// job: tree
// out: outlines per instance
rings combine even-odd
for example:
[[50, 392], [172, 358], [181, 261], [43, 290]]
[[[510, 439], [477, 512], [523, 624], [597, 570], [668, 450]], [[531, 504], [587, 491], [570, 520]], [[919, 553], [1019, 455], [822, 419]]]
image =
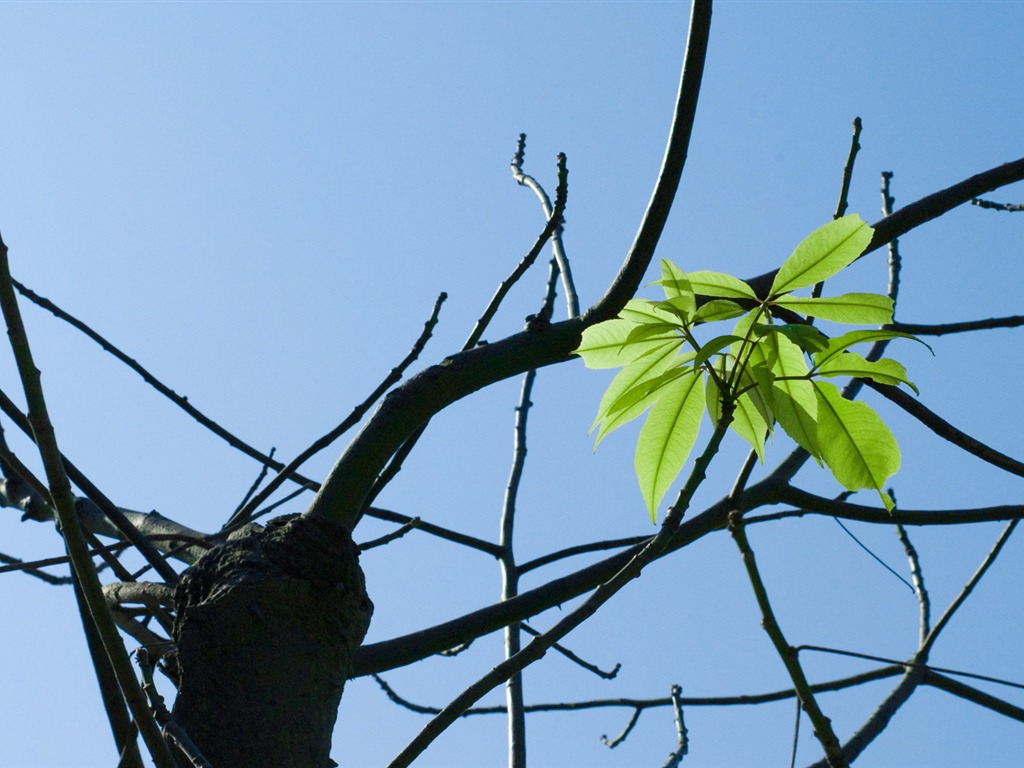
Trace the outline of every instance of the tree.
[[[491, 343], [484, 346], [476, 346], [465, 354], [443, 359], [439, 365], [425, 367], [423, 371], [415, 377], [408, 379], [408, 383], [399, 387], [394, 394], [387, 399], [382, 410], [368, 422], [361, 435], [350, 447], [338, 466], [336, 477], [342, 478], [343, 482], [337, 480], [328, 482], [328, 488], [340, 488], [340, 495], [336, 497], [330, 494], [320, 496], [319, 509], [324, 503], [329, 510], [348, 509], [350, 513], [336, 513], [332, 511], [326, 516], [331, 517], [339, 516], [343, 518], [359, 513], [361, 504], [364, 500], [361, 495], [354, 498], [349, 498], [355, 487], [363, 487], [366, 492], [372, 493], [371, 486], [376, 475], [386, 464], [393, 451], [405, 442], [407, 437], [414, 434], [420, 423], [437, 412], [441, 412], [439, 420], [444, 418], [442, 406], [464, 394], [522, 372], [531, 367], [569, 361], [571, 351], [578, 343], [584, 321], [574, 320], [547, 323], [542, 319], [529, 322], [528, 330], [517, 334], [511, 333], [510, 321], [505, 321], [504, 330], [500, 332], [489, 330], [487, 336]], [[505, 605], [483, 609], [488, 621], [477, 623], [468, 618], [455, 619], [454, 626], [462, 631], [458, 633], [452, 631], [452, 625], [447, 626], [444, 630], [428, 630], [423, 634], [401, 642], [378, 642], [365, 645], [356, 653], [355, 670], [356, 674], [387, 669], [402, 663], [407, 663], [419, 657], [432, 654], [472, 638], [475, 634], [494, 631], [508, 621], [531, 616], [542, 607], [551, 607], [555, 604], [565, 602], [569, 597], [596, 586], [599, 582], [609, 578], [614, 569], [605, 554], [605, 560], [598, 560], [598, 564], [581, 570], [590, 578], [569, 576], [559, 582], [558, 577], [564, 573], [578, 573], [582, 568], [573, 560], [559, 563], [539, 580], [541, 585], [552, 579], [555, 586], [549, 587], [540, 586], [526, 593], [540, 596], [538, 602], [524, 609], [525, 613], [521, 615], [513, 614], [508, 606], [522, 605], [527, 599], [521, 598], [517, 601], [509, 601]], [[935, 198], [924, 198], [923, 202], [904, 206], [891, 217], [881, 220], [876, 227], [876, 236], [871, 245], [883, 246], [892, 237], [904, 234], [923, 221], [914, 217], [922, 213], [921, 219], [928, 218], [942, 214], [954, 205], [965, 202], [971, 198], [997, 186], [1007, 184], [1019, 179], [1019, 162], [1011, 165], [995, 168], [989, 175], [960, 187], [954, 186], [955, 192], [948, 192]], [[718, 484], [717, 491], [702, 501], [689, 513], [683, 530], [687, 532], [675, 540], [677, 544], [688, 544], [681, 551], [692, 550], [690, 536], [694, 545], [715, 538], [714, 532], [720, 529], [724, 523], [723, 514], [725, 510], [721, 505], [716, 505], [717, 497], [722, 495], [724, 485], [726, 489], [733, 478], [726, 478], [725, 474], [734, 473], [737, 464], [730, 466], [730, 459], [728, 455], [718, 460], [729, 468], [717, 479]], [[755, 500], [761, 503], [777, 501], [782, 502], [795, 502], [806, 508], [815, 508], [820, 511], [831, 512], [839, 511], [845, 514], [856, 514], [868, 518], [875, 523], [884, 523], [887, 527], [891, 520], [902, 520], [906, 522], [932, 522], [931, 518], [937, 517], [939, 513], [934, 513], [928, 520], [910, 515], [904, 510], [898, 511], [893, 518], [886, 518], [883, 513], [877, 511], [869, 513], [862, 510], [855, 510], [849, 507], [836, 508], [828, 505], [820, 499], [825, 495], [836, 492], [834, 488], [825, 482], [818, 487], [828, 489], [819, 493], [817, 498], [812, 499], [806, 496], [793, 496], [793, 491], [785, 491], [791, 495], [783, 497], [763, 495]], [[598, 305], [597, 311], [585, 316], [587, 324], [616, 315], [621, 306], [635, 291], [639, 287], [646, 264], [644, 262], [653, 256], [653, 248], [650, 241], [645, 241], [633, 252], [639, 254], [642, 260], [633, 262], [633, 267], [627, 271], [628, 279], [625, 284], [619, 283], [620, 288], [616, 290], [614, 297]], [[691, 71], [689, 76], [684, 79], [684, 86], [688, 84], [691, 95], [681, 101], [685, 108], [682, 119], [676, 122], [683, 130], [681, 140], [676, 145], [677, 160], [681, 159], [679, 153], [685, 154], [686, 143], [685, 136], [691, 120], [687, 117], [689, 109], [694, 106], [697, 85], [699, 78], [693, 67], [702, 60], [702, 44], [691, 44]], [[423, 444], [411, 456], [424, 455], [433, 458], [441, 455], [437, 442], [429, 443], [431, 431], [439, 431], [443, 434], [448, 430], [454, 430], [460, 427], [460, 421], [464, 421], [464, 417], [458, 420], [435, 424], [425, 435]], [[211, 734], [202, 734], [197, 739], [204, 751], [215, 751], [222, 748], [211, 746], [211, 739], [215, 739], [218, 734], [228, 734], [227, 741], [231, 744], [239, 742], [236, 728], [245, 728], [244, 717], [242, 723], [234, 723], [225, 729], [214, 729]], [[175, 712], [186, 726], [187, 731], [200, 731], [213, 720], [208, 719], [217, 716], [203, 711], [197, 716], [179, 705]], [[396, 479], [396, 484], [403, 482], [409, 483], [421, 497], [434, 490], [431, 479], [420, 474], [413, 474], [415, 468], [411, 467]], [[279, 661], [286, 665], [285, 672], [294, 675], [297, 668], [296, 661], [310, 658], [307, 654], [276, 655], [276, 651], [257, 668], [262, 670], [275, 661]], [[425, 544], [427, 528], [421, 524], [422, 530], [408, 533], [401, 543], [391, 545], [382, 552], [397, 552], [392, 556], [400, 562], [408, 563], [407, 557], [400, 548], [410, 541], [415, 541], [414, 536], [418, 536]], [[303, 539], [302, 556], [294, 557], [283, 555], [285, 562], [303, 562], [306, 557], [312, 557], [309, 542], [324, 542], [336, 540], [334, 535], [325, 535], [315, 534], [307, 540]], [[209, 642], [204, 639], [197, 644], [198, 659], [190, 657], [179, 660], [183, 677], [187, 680], [189, 664], [202, 663], [207, 660], [207, 649], [211, 647]], [[916, 505], [907, 500], [907, 495], [922, 497], [924, 492], [908, 488], [907, 493], [903, 492], [902, 479], [897, 478], [897, 492], [902, 505], [912, 510]], [[760, 648], [766, 645], [763, 640], [753, 628], [757, 618], [750, 613], [745, 624], [752, 639], [752, 645]], [[584, 542], [607, 538], [603, 532], [596, 535], [577, 524], [575, 532], [578, 540]], [[493, 664], [493, 657], [487, 653], [476, 652], [475, 667], [477, 673]], [[29, 448], [24, 443], [16, 444], [12, 429], [8, 429], [8, 435], [16, 455], [25, 458], [28, 462]], [[582, 392], [583, 382], [586, 378], [580, 371], [574, 369], [569, 386], [572, 392]], [[738, 570], [739, 560], [734, 551], [730, 551], [727, 560], [723, 557], [716, 567]], [[290, 618], [283, 623], [286, 628], [305, 630], [298, 632], [299, 636], [308, 635], [308, 626], [297, 625], [295, 621], [305, 621], [311, 618], [307, 615], [299, 619]], [[326, 582], [332, 585], [340, 581], [346, 584], [346, 596], [356, 591], [351, 579], [343, 576], [333, 576]], [[8, 476], [8, 483], [24, 480], [28, 470], [20, 474], [10, 462], [4, 470], [12, 472]], [[88, 488], [84, 478], [71, 477], [84, 495], [93, 495], [93, 503], [96, 503], [95, 492]], [[249, 672], [234, 675], [234, 682], [240, 683], [244, 686], [254, 684], [254, 675]], [[932, 466], [943, 467], [961, 467], [966, 460], [958, 457], [943, 464], [938, 458]], [[1017, 511], [1010, 509], [1002, 509], [988, 514], [1001, 519], [1016, 517]], [[630, 550], [619, 548], [611, 561], [615, 566], [625, 561]], [[784, 240], [789, 248], [806, 232], [806, 228], [799, 231], [788, 231], [788, 242]], [[815, 224], [820, 223], [832, 211], [825, 211], [820, 204], [816, 204], [818, 215], [811, 220]], [[33, 499], [29, 493], [11, 493], [11, 500], [15, 505], [22, 504], [22, 499]], [[1010, 460], [994, 458], [1002, 470], [1009, 469], [1012, 473], [1016, 465]], [[205, 705], [216, 702], [213, 696], [200, 693], [193, 700]], [[759, 485], [763, 475], [754, 475], [750, 482], [750, 488], [759, 488], [763, 491], [769, 486]], [[295, 573], [291, 572], [285, 576], [285, 587], [289, 592], [293, 592]], [[631, 486], [628, 472], [618, 472], [617, 482], [624, 486]], [[763, 658], [766, 664], [770, 663], [781, 672], [782, 666], [778, 659], [766, 654]], [[631, 526], [638, 524], [642, 518], [642, 511], [635, 523], [626, 515], [620, 515], [615, 518]], [[353, 603], [357, 614], [365, 616], [365, 606], [357, 596]], [[975, 506], [981, 503], [990, 503], [988, 498], [964, 500], [963, 506]], [[303, 534], [292, 534], [292, 530], [301, 530], [301, 526], [293, 525], [289, 527], [279, 527], [275, 530], [294, 536]], [[823, 177], [827, 176], [834, 186], [838, 186], [835, 172], [841, 164], [841, 157], [834, 170], [828, 174], [822, 173]], [[843, 643], [842, 647], [847, 650], [860, 650], [867, 646], [859, 643]], [[342, 676], [335, 672], [326, 676], [326, 681], [334, 685], [339, 683]], [[275, 735], [270, 741], [272, 745], [259, 748], [263, 750], [285, 743], [279, 735]], [[431, 618], [423, 621], [423, 625], [428, 627], [436, 624], [438, 620], [446, 617], [435, 614]], [[763, 259], [757, 261], [761, 271], [779, 262], [778, 258], [766, 263]], [[970, 657], [966, 657], [946, 666], [962, 667], [965, 665], [970, 666]], [[218, 657], [218, 660], [235, 657], [236, 646], [229, 646], [225, 651], [225, 657]], [[461, 475], [459, 479], [460, 493], [464, 492], [471, 479]], [[943, 315], [940, 319], [953, 321], [965, 319], [951, 310], [948, 316]], [[293, 606], [283, 601], [271, 600], [266, 605], [293, 608]], [[954, 691], [961, 696], [973, 697], [978, 702], [978, 697], [962, 688], [958, 688]], [[9, 236], [16, 260], [21, 249], [14, 238]], [[335, 754], [339, 759], [343, 759], [348, 750], [335, 745]], [[335, 563], [339, 561], [338, 554], [328, 551], [327, 563]], [[664, 700], [669, 681], [666, 677], [658, 696]], [[382, 598], [376, 596], [371, 577], [370, 582], [371, 594], [378, 605], [382, 605]], [[395, 515], [390, 515], [392, 525], [378, 530], [382, 533], [386, 531], [394, 532]], [[570, 214], [574, 211], [574, 187], [570, 184]], [[369, 334], [363, 333], [364, 337], [368, 335], [373, 343], [377, 343], [381, 337], [376, 331]], [[27, 510], [34, 517], [42, 517], [46, 515], [35, 507]], [[693, 265], [697, 268], [702, 267], [715, 268], [721, 266], [716, 263], [701, 263]], [[806, 761], [811, 753], [808, 747], [801, 745], [801, 755]], [[409, 603], [409, 597], [396, 596], [392, 599], [405, 605]], [[262, 725], [266, 723], [279, 723], [275, 718], [262, 718], [257, 721]], [[881, 691], [872, 697], [876, 702], [885, 698], [887, 691]], [[786, 592], [784, 587], [775, 586], [772, 590], [773, 596]], [[319, 606], [324, 599], [322, 593], [314, 592], [314, 599]], [[546, 234], [551, 235], [556, 229], [557, 221], [548, 225]], [[459, 583], [450, 588], [470, 590], [473, 586]], [[929, 673], [929, 683], [938, 685], [939, 676]], [[591, 409], [597, 404], [597, 394], [587, 404], [587, 410]], [[574, 577], [577, 583], [571, 590], [566, 588], [566, 580], [571, 581]], [[541, 617], [543, 627], [554, 623], [553, 619]], [[81, 512], [87, 514], [91, 507], [83, 503], [79, 505]], [[857, 568], [857, 579], [864, 579], [866, 570]], [[572, 235], [574, 218], [570, 218], [567, 238]], [[227, 515], [219, 515], [210, 527], [218, 525]], [[396, 739], [389, 752], [394, 753], [402, 739]], [[536, 303], [525, 300], [531, 312], [535, 313]], [[449, 601], [448, 593], [443, 593], [443, 598], [437, 598], [437, 602], [443, 603]], [[823, 669], [819, 679], [829, 679], [829, 670]], [[1005, 501], [1011, 492], [1007, 491], [1005, 495], [995, 494], [996, 498]], [[391, 309], [391, 301], [382, 301], [383, 307], [386, 311]], [[851, 721], [851, 727], [844, 729], [846, 733], [852, 733], [857, 724]], [[963, 542], [967, 534], [957, 534], [956, 543]], [[1013, 711], [1007, 706], [1000, 705], [1006, 714], [1014, 715]], [[310, 720], [308, 710], [303, 710], [304, 717], [300, 719], [304, 722]], [[647, 585], [643, 582], [631, 588], [635, 592]], [[688, 694], [692, 686], [684, 680], [685, 689], [683, 694]], [[574, 259], [578, 278], [583, 270]], [[373, 380], [373, 375], [368, 372], [362, 377], [367, 381]], [[525, 242], [530, 243], [537, 233], [531, 232]], [[62, 419], [57, 418], [58, 436], [60, 436]], [[40, 363], [40, 367], [47, 371], [51, 370], [51, 365]], [[578, 635], [572, 635], [569, 642], [570, 647], [575, 648], [573, 642]], [[763, 552], [762, 543], [754, 540], [759, 552]], [[830, 614], [830, 621], [837, 622], [836, 614], [842, 611]], [[357, 532], [368, 529], [368, 525], [360, 524]], [[565, 422], [556, 425], [559, 430], [566, 430]], [[928, 573], [928, 559], [924, 557], [926, 578]], [[563, 699], [574, 698], [565, 695], [564, 688], [559, 698]], [[236, 707], [232, 714], [236, 715], [245, 714]], [[7, 419], [16, 418], [12, 410], [9, 410]], [[468, 530], [477, 532], [481, 530], [475, 526], [469, 526]], [[588, 292], [592, 295], [600, 295], [600, 291], [595, 289]], [[789, 622], [803, 622], [789, 615]], [[684, 708], [685, 712], [690, 715], [692, 724], [692, 709]], [[361, 458], [358, 452], [366, 450], [366, 458]], [[283, 644], [290, 648], [295, 638]], [[631, 508], [640, 507], [635, 501], [631, 501]], [[956, 416], [965, 415], [959, 409], [955, 411]], [[214, 759], [214, 765], [221, 765], [223, 761]], [[325, 475], [324, 470], [313, 476], [321, 477]], [[679, 558], [669, 558], [668, 562], [678, 562]], [[782, 618], [782, 625], [787, 626], [787, 618]], [[757, 275], [758, 271], [751, 271], [747, 276]], [[447, 549], [444, 557], [453, 557]], [[255, 703], [260, 703], [260, 697], [253, 697]], [[581, 420], [579, 432], [586, 425]], [[288, 692], [287, 687], [281, 685], [282, 692]], [[959, 419], [950, 417], [950, 421], [957, 423]], [[740, 452], [738, 459], [741, 463], [744, 457]], [[744, 692], [751, 692], [752, 688], [744, 687]], [[997, 676], [1004, 677], [1001, 667]], [[915, 680], [914, 674], [921, 675], [920, 671], [909, 675]], [[444, 339], [437, 339], [433, 344], [437, 345]], [[74, 451], [68, 450], [68, 456], [74, 456]], [[460, 526], [450, 526], [462, 530], [468, 529]], [[793, 588], [806, 588], [806, 583]], [[237, 625], [238, 621], [232, 620], [228, 624]], [[907, 656], [900, 656], [899, 661], [905, 661]], [[5, 386], [5, 391], [12, 392], [12, 388]], [[912, 452], [905, 448], [905, 452], [909, 457]], [[994, 226], [986, 220], [985, 227]], [[750, 600], [749, 587], [745, 597]], [[657, 632], [657, 627], [648, 630], [653, 633]], [[524, 509], [522, 499], [519, 504], [520, 509]], [[665, 752], [664, 748], [659, 746], [658, 752]], [[805, 656], [802, 652], [800, 660], [805, 661]], [[973, 496], [980, 496], [979, 492], [975, 490]], [[589, 278], [593, 289], [594, 278]], [[542, 243], [546, 239], [542, 237], [537, 241]], [[792, 632], [786, 633], [792, 641]], [[917, 534], [912, 534], [913, 539], [917, 541]], [[965, 317], [972, 317], [971, 313], [965, 313]], [[476, 539], [483, 539], [484, 535], [478, 535]], [[102, 660], [102, 655], [97, 653], [96, 657]], [[577, 167], [571, 156], [574, 170]], [[436, 358], [441, 359], [447, 350]], [[262, 751], [258, 754], [267, 755], [267, 751]], [[296, 712], [295, 707], [291, 707], [289, 711]], [[963, 290], [963, 286], [957, 286], [957, 290]], [[927, 399], [928, 387], [924, 387]], [[413, 514], [419, 514], [418, 510], [412, 510]], [[972, 553], [973, 559], [978, 559], [976, 554]], [[323, 568], [317, 568], [317, 574], [321, 572]], [[1013, 678], [1012, 674], [1005, 674], [1006, 677]], [[381, 435], [379, 442], [374, 436]], [[980, 513], [974, 513], [973, 517], [977, 518]], [[947, 185], [936, 184], [936, 188]], [[493, 516], [489, 523], [493, 527]], [[649, 236], [651, 230], [644, 230]], [[1000, 393], [996, 388], [995, 397]], [[207, 516], [206, 523], [212, 522]], [[698, 513], [698, 508], [706, 511]], [[490, 555], [494, 553], [492, 544]], [[548, 549], [540, 549], [539, 554]], [[608, 616], [605, 612], [598, 616]], [[665, 638], [660, 638], [658, 642], [663, 642]], [[766, 473], [772, 469], [770, 464]], [[844, 676], [836, 673], [834, 677]], [[973, 212], [978, 216], [982, 212]], [[531, 431], [531, 437], [537, 432]], [[165, 578], [174, 578], [167, 574]], [[456, 617], [460, 611], [454, 611]], [[328, 564], [321, 564], [325, 569]], [[922, 695], [915, 692], [915, 697]], [[392, 211], [393, 217], [398, 214]], [[162, 471], [168, 472], [165, 466]], [[716, 481], [712, 476], [712, 484]], [[633, 494], [632, 487], [628, 491]], [[928, 399], [922, 402], [930, 403]], [[901, 432], [897, 426], [896, 432]], [[926, 509], [928, 504], [922, 504]], [[403, 633], [395, 631], [396, 635]], [[345, 664], [343, 659], [339, 664]], [[755, 690], [765, 690], [767, 687]], [[347, 649], [341, 648], [342, 653]], [[988, 458], [993, 459], [991, 453]], [[689, 599], [691, 595], [684, 595]], [[340, 634], [335, 631], [334, 636]], [[345, 727], [344, 720], [341, 727]], [[1007, 356], [1004, 350], [1003, 357]], [[338, 409], [335, 403], [334, 410]], [[601, 561], [607, 564], [600, 565]], [[370, 558], [368, 554], [364, 559]], [[174, 674], [173, 667], [170, 672]], [[905, 304], [900, 304], [901, 309]], [[411, 474], [412, 478], [406, 479]], [[699, 589], [696, 594], [701, 594]], [[277, 557], [272, 554], [271, 558]], [[510, 301], [515, 299], [514, 295]], [[451, 535], [447, 534], [449, 540]]]

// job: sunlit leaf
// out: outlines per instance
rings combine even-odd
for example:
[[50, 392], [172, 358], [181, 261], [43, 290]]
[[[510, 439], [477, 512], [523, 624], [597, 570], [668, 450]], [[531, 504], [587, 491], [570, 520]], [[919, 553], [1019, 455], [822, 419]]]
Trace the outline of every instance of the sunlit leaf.
[[657, 509], [667, 490], [676, 479], [691, 451], [697, 436], [704, 409], [704, 388], [701, 376], [692, 374], [674, 382], [652, 408], [639, 435], [635, 455], [635, 468], [640, 488], [652, 521], [656, 520]]
[[924, 345], [931, 351], [931, 347], [913, 335], [896, 331], [881, 329], [868, 329], [852, 331], [835, 338], [828, 339], [824, 348], [813, 355], [814, 366], [819, 366], [829, 359], [843, 352], [856, 344], [872, 342], [883, 340], [902, 338], [913, 340]]
[[775, 333], [781, 334], [805, 351], [812, 352], [827, 348], [829, 339], [816, 328], [810, 325], [796, 324], [774, 325], [757, 324], [753, 327], [756, 334], [764, 336]]
[[662, 280], [658, 282], [662, 285], [667, 301], [671, 302], [673, 306], [688, 316], [692, 316], [696, 308], [696, 303], [693, 289], [687, 275], [668, 259], [661, 259], [661, 266]]
[[788, 259], [783, 263], [775, 277], [769, 295], [775, 296], [820, 282], [832, 276], [853, 262], [864, 250], [870, 242], [873, 230], [856, 214], [851, 214], [828, 223], [813, 232], [800, 243]]
[[702, 270], [688, 273], [686, 275], [693, 291], [698, 295], [713, 297], [748, 299], [753, 300], [757, 298], [755, 292], [747, 283], [731, 275], [723, 273]]
[[588, 433], [592, 432], [600, 424], [602, 425], [596, 440], [595, 447], [610, 432], [641, 414], [652, 402], [625, 405], [613, 411], [612, 407], [625, 393], [658, 376], [672, 366], [687, 362], [692, 355], [678, 356], [676, 353], [682, 342], [680, 338], [666, 343], [631, 363], [618, 372], [603, 395], [599, 404], [597, 416]]
[[745, 309], [734, 302], [723, 299], [716, 299], [706, 303], [699, 308], [693, 316], [693, 323], [704, 322], [711, 322], [729, 319], [740, 316], [746, 313]]
[[889, 297], [877, 294], [861, 293], [851, 293], [838, 296], [825, 298], [807, 298], [788, 296], [778, 299], [773, 303], [799, 313], [834, 322], [854, 324], [883, 324], [892, 322], [893, 302]]
[[586, 367], [594, 369], [618, 367], [628, 364], [646, 353], [666, 343], [670, 338], [658, 337], [644, 338], [629, 342], [631, 333], [642, 327], [633, 322], [620, 319], [613, 319], [591, 326], [584, 330], [580, 346], [573, 352], [583, 358]]
[[775, 417], [781, 427], [795, 442], [806, 450], [820, 465], [821, 461], [817, 441], [817, 403], [812, 384], [806, 377], [809, 370], [802, 350], [783, 334], [773, 334], [765, 338], [763, 345], [774, 352], [772, 365], [775, 376], [772, 386], [772, 404]]
[[857, 353], [847, 352], [830, 357], [815, 369], [815, 373], [828, 377], [841, 376], [847, 376], [871, 379], [880, 383], [896, 386], [902, 383], [906, 384], [918, 395], [919, 389], [907, 378], [906, 369], [901, 363], [887, 357], [876, 361], [869, 361]]
[[900, 454], [895, 438], [879, 416], [865, 403], [844, 399], [834, 385], [824, 382], [813, 382], [818, 404], [818, 444], [824, 461], [840, 484], [849, 490], [876, 489], [887, 508], [891, 510], [893, 506], [892, 500], [882, 490], [887, 480], [899, 470]]
[[712, 339], [705, 343], [693, 359], [693, 365], [696, 367], [701, 365], [725, 347], [735, 342], [742, 342], [743, 338], [733, 335], [723, 335]]
[[764, 445], [768, 430], [768, 425], [751, 396], [752, 391], [740, 395], [737, 399], [730, 428], [743, 438], [755, 451], [760, 461], [764, 464]]
[[658, 322], [667, 323], [678, 323], [678, 316], [667, 309], [660, 306], [658, 302], [642, 299], [631, 299], [619, 314], [619, 318], [631, 321], [638, 324], [654, 323]]

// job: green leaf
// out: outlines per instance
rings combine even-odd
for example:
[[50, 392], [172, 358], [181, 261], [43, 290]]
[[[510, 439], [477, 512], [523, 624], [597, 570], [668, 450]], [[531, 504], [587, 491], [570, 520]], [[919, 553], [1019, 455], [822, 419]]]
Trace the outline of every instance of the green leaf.
[[708, 302], [701, 306], [693, 316], [693, 322], [711, 322], [729, 319], [743, 315], [748, 311], [734, 302], [723, 299], [717, 299]]
[[750, 444], [757, 454], [762, 465], [765, 459], [764, 446], [768, 430], [768, 425], [751, 396], [752, 390], [741, 395], [737, 399], [732, 421], [728, 426]]
[[879, 329], [852, 331], [835, 338], [829, 339], [823, 349], [815, 352], [812, 359], [815, 366], [819, 367], [829, 359], [843, 352], [850, 347], [857, 344], [899, 338], [911, 339], [925, 345], [931, 351], [931, 347], [913, 335], [891, 330]]
[[862, 293], [852, 293], [834, 297], [822, 298], [806, 298], [787, 296], [774, 301], [773, 304], [787, 308], [796, 312], [834, 322], [854, 324], [883, 324], [892, 322], [893, 302], [889, 297], [876, 294]]
[[634, 463], [640, 488], [652, 521], [656, 521], [658, 507], [668, 489], [678, 476], [690, 453], [697, 436], [704, 409], [704, 388], [701, 375], [690, 375], [674, 382], [652, 408], [640, 433], [636, 447]]
[[695, 271], [686, 275], [695, 294], [713, 297], [734, 298], [756, 300], [757, 296], [751, 287], [745, 282], [729, 274], [710, 271]]
[[773, 351], [773, 372], [775, 376], [772, 386], [772, 404], [775, 417], [781, 427], [795, 442], [806, 450], [821, 465], [821, 460], [817, 440], [817, 402], [811, 382], [806, 378], [809, 373], [803, 351], [784, 334], [772, 334], [764, 339], [764, 346]]
[[663, 389], [681, 376], [692, 375], [693, 371], [684, 366], [673, 366], [657, 375], [639, 382], [622, 393], [609, 404], [604, 416], [613, 417], [639, 403], [643, 404], [645, 409], [650, 406], [664, 394]]
[[723, 348], [735, 342], [741, 342], [745, 340], [741, 337], [733, 335], [722, 335], [714, 338], [705, 343], [693, 359], [693, 363], [694, 367], [698, 367], [704, 363]]
[[696, 309], [696, 302], [693, 289], [687, 275], [668, 259], [661, 259], [661, 266], [662, 280], [657, 282], [663, 287], [667, 301], [672, 302], [672, 306], [683, 312], [688, 316], [692, 315]]
[[836, 386], [823, 382], [813, 382], [818, 404], [818, 442], [823, 460], [840, 484], [849, 490], [876, 489], [887, 509], [892, 510], [893, 502], [882, 490], [887, 480], [899, 470], [900, 454], [895, 438], [879, 416], [865, 403], [843, 399]]
[[827, 348], [829, 339], [816, 328], [810, 325], [796, 324], [775, 325], [755, 324], [754, 329], [755, 333], [761, 336], [767, 336], [771, 334], [781, 334], [805, 351], [814, 352]]
[[901, 363], [889, 358], [883, 358], [877, 361], [869, 361], [857, 353], [847, 351], [829, 358], [815, 369], [815, 373], [828, 377], [841, 376], [847, 376], [871, 379], [880, 383], [896, 386], [902, 383], [906, 384], [918, 395], [919, 389], [907, 378], [906, 369]]
[[619, 314], [619, 318], [639, 324], [654, 323], [658, 322], [678, 324], [678, 318], [676, 314], [669, 310], [660, 306], [658, 302], [642, 299], [631, 299]]
[[832, 276], [853, 262], [864, 250], [870, 242], [873, 230], [856, 214], [850, 214], [827, 224], [813, 232], [801, 242], [780, 268], [774, 280], [768, 295], [775, 296], [820, 282]]
[[618, 372], [603, 395], [599, 404], [597, 415], [588, 433], [592, 433], [598, 425], [604, 422], [596, 440], [595, 447], [610, 432], [641, 414], [652, 402], [613, 409], [619, 399], [628, 391], [655, 378], [671, 367], [687, 362], [693, 353], [680, 357], [676, 353], [682, 342], [678, 339], [673, 342], [667, 342], [631, 363]]
[[583, 358], [586, 367], [594, 369], [619, 367], [627, 364], [665, 343], [669, 339], [654, 337], [629, 341], [630, 334], [642, 327], [633, 322], [621, 319], [613, 319], [591, 326], [584, 330], [580, 346], [573, 352]]

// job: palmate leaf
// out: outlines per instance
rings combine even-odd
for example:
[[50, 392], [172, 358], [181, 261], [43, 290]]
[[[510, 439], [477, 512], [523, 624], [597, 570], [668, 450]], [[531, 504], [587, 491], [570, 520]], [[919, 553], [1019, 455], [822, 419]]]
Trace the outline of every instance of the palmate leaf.
[[864, 251], [871, 239], [873, 230], [856, 214], [851, 214], [835, 220], [814, 231], [800, 243], [776, 274], [769, 295], [776, 296], [826, 280], [850, 264]]
[[851, 293], [834, 297], [818, 298], [785, 296], [774, 301], [773, 304], [787, 308], [796, 312], [834, 322], [853, 324], [883, 324], [892, 322], [893, 308], [893, 300], [886, 296], [866, 293]]
[[668, 489], [678, 476], [691, 451], [697, 436], [705, 405], [704, 389], [702, 375], [690, 373], [670, 385], [652, 408], [639, 435], [635, 451], [634, 464], [641, 492], [652, 521], [656, 521], [658, 507]]
[[[693, 294], [711, 297], [732, 298], [756, 300], [757, 296], [753, 289], [745, 282], [731, 275], [710, 271], [699, 271], [684, 273], [670, 261], [662, 260], [662, 269], [663, 279], [655, 283], [664, 287], [667, 295], [670, 287], [687, 287]], [[671, 277], [665, 275], [665, 267], [666, 261], [674, 271]]]
[[813, 382], [817, 400], [818, 442], [823, 460], [839, 483], [849, 490], [875, 489], [886, 507], [890, 512], [894, 506], [892, 499], [883, 490], [884, 483], [899, 470], [901, 456], [895, 438], [879, 416], [866, 403], [844, 399], [834, 385], [824, 382]]

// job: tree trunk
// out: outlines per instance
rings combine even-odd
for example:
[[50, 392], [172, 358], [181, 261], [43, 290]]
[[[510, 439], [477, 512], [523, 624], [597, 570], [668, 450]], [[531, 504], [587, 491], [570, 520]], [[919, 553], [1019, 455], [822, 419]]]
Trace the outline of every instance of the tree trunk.
[[175, 593], [176, 616], [173, 636], [177, 644], [176, 669], [180, 684], [173, 715], [199, 749], [216, 768], [251, 768], [255, 766], [322, 768], [337, 765], [330, 758], [331, 737], [351, 659], [368, 629], [372, 608], [358, 561], [358, 550], [345, 527], [321, 520], [294, 516], [271, 521], [265, 529], [257, 525], [210, 552], [183, 574]]

